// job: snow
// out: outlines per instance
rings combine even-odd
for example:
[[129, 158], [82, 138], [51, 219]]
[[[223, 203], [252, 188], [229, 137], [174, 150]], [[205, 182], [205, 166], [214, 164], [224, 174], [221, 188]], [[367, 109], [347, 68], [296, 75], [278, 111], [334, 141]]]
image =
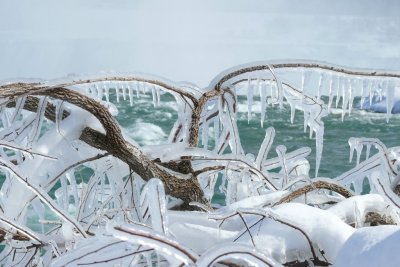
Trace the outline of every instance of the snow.
[[354, 234], [350, 236], [339, 252], [335, 263], [333, 266], [337, 267], [344, 266], [360, 267], [363, 266], [367, 267], [378, 266], [393, 267], [398, 266], [400, 259], [400, 255], [396, 251], [396, 246], [400, 241], [400, 228], [397, 226], [379, 226], [373, 227], [361, 228], [355, 231]]

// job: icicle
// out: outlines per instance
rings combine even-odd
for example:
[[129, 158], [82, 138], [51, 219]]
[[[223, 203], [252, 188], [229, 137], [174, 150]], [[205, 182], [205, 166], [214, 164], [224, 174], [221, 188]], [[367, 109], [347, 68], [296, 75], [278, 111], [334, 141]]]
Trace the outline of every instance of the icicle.
[[267, 91], [266, 84], [267, 83], [263, 82], [260, 87], [260, 92], [261, 110], [261, 127], [263, 127], [264, 120], [265, 120], [266, 111]]
[[130, 89], [129, 91], [129, 87], [125, 89], [124, 87], [122, 90], [122, 92], [123, 100], [126, 101], [126, 97], [127, 97], [126, 93], [127, 89], [129, 93]]
[[[257, 92], [260, 93], [261, 87], [260, 89], [260, 84], [261, 80], [259, 76], [256, 81], [255, 89], [257, 94]], [[254, 89], [253, 92], [253, 100], [251, 101], [254, 101]]]
[[109, 102], [109, 89], [106, 85], [106, 82], [103, 82], [103, 91], [106, 97], [106, 102]]
[[[348, 106], [350, 89], [351, 86], [349, 82], [349, 79], [345, 79], [347, 80], [343, 80], [342, 89], [342, 95], [343, 99], [342, 104], [342, 122], [343, 122], [346, 111]], [[347, 88], [346, 85], [346, 84], [348, 84]]]
[[322, 73], [320, 73], [318, 85], [317, 99], [319, 100], [321, 95], [321, 92], [323, 85], [325, 77], [325, 75], [322, 71]]
[[128, 89], [129, 96], [130, 106], [133, 106], [133, 90], [129, 88]]
[[338, 108], [338, 106], [340, 99], [340, 92], [341, 86], [343, 82], [343, 78], [342, 78], [338, 76], [337, 79], [337, 84], [336, 97], [336, 101], [335, 105], [336, 103], [335, 107]]
[[291, 113], [290, 120], [292, 125], [294, 122], [295, 112], [296, 108], [295, 110], [295, 105], [294, 101], [288, 101], [289, 105], [290, 105]]
[[330, 74], [329, 83], [329, 94], [328, 109], [328, 113], [332, 112], [331, 111], [331, 109], [333, 98], [333, 90], [332, 92], [333, 86], [333, 82], [334, 78], [332, 73]]
[[369, 89], [369, 106], [370, 108], [372, 104], [373, 94], [373, 90], [375, 87], [375, 80], [372, 80], [371, 85]]
[[[356, 201], [354, 201], [354, 210], [355, 224], [355, 228], [359, 228], [363, 226], [361, 213], [360, 209], [359, 209]], [[358, 193], [358, 191], [357, 189], [356, 192], [357, 196], [359, 194], [362, 192]]]
[[323, 143], [324, 129], [323, 124], [321, 127], [317, 127], [315, 130], [316, 138], [316, 164], [315, 173], [315, 177], [318, 177], [318, 173], [320, 165], [322, 155], [323, 147]]
[[349, 99], [349, 106], [348, 104], [349, 110], [348, 108], [349, 112], [349, 116], [352, 110], [354, 99], [354, 93], [356, 85], [356, 80], [352, 79], [353, 80], [350, 80]]
[[152, 97], [153, 107], [156, 107], [156, 97], [157, 99], [156, 95], [155, 88], [156, 87], [152, 86], [151, 91]]
[[282, 170], [284, 175], [284, 179], [282, 181], [282, 187], [286, 185], [288, 182], [288, 174], [286, 160], [285, 155], [287, 150], [286, 146], [282, 145], [280, 145], [276, 147], [276, 152], [278, 156], [280, 163], [281, 167], [282, 165]]
[[136, 97], [139, 98], [140, 96], [139, 89], [140, 91], [140, 84], [137, 80], [136, 82]]
[[67, 172], [66, 175], [67, 180], [69, 181], [70, 187], [72, 191], [72, 195], [73, 195], [75, 207], [77, 207], [79, 202], [80, 201], [78, 192], [77, 187], [76, 181], [74, 176]]
[[202, 143], [205, 149], [208, 149], [208, 135], [209, 127], [208, 123], [204, 121], [202, 127]]
[[[115, 88], [116, 96], [117, 103], [119, 103], [120, 99], [120, 91], [118, 87]], [[124, 88], [123, 91], [124, 93]]]
[[269, 88], [270, 90], [269, 89], [270, 95], [270, 100], [271, 106], [276, 100], [274, 99], [273, 86], [271, 83], [268, 83]]
[[269, 69], [275, 80], [275, 84], [274, 84], [277, 88], [277, 100], [279, 104], [279, 108], [282, 109], [283, 107], [283, 99], [284, 101], [283, 94], [283, 90], [282, 83], [280, 79], [276, 74], [272, 65], [268, 65]]
[[139, 83], [143, 96], [144, 95], [146, 94], [146, 90], [147, 88], [146, 83], [142, 82]]
[[357, 165], [359, 165], [360, 161], [361, 154], [363, 149], [363, 145], [361, 144], [357, 144], [355, 148], [356, 152], [357, 160]]
[[304, 133], [308, 132], [307, 131], [307, 126], [309, 121], [310, 115], [309, 111], [308, 110], [304, 110], [303, 115], [304, 113], [304, 123], [303, 121], [304, 127]]
[[247, 84], [247, 93], [248, 111], [248, 123], [250, 122], [252, 110], [253, 102], [253, 90], [254, 90], [253, 86], [251, 82], [251, 78], [249, 76]]
[[260, 169], [261, 169], [262, 162], [266, 159], [269, 151], [272, 145], [273, 141], [275, 137], [275, 130], [273, 127], [269, 127], [266, 131], [265, 137], [260, 147], [260, 149], [255, 162], [256, 162], [256, 166]]
[[29, 138], [29, 142], [33, 142], [37, 141], [41, 132], [41, 127], [44, 119], [44, 115], [46, 110], [47, 104], [47, 97], [43, 97], [41, 98], [40, 98], [37, 110], [36, 118], [35, 119], [34, 124], [32, 127], [33, 130]]
[[220, 124], [219, 119], [219, 117], [217, 116], [214, 120], [214, 128], [215, 144], [217, 145], [219, 141], [220, 131], [219, 122]]
[[60, 101], [56, 106], [55, 119], [55, 125], [57, 132], [61, 135], [62, 135], [60, 129], [60, 124], [63, 118], [64, 107], [63, 106], [64, 101]]
[[395, 85], [393, 80], [391, 80], [387, 82], [387, 85], [385, 89], [386, 93], [386, 121], [388, 124], [391, 115], [391, 111], [393, 107], [394, 103], [394, 95]]
[[363, 109], [365, 100], [364, 93], [364, 92], [366, 89], [368, 85], [368, 80], [365, 80], [365, 78], [362, 82], [361, 91], [361, 95], [360, 108]]
[[348, 143], [350, 147], [350, 153], [349, 162], [352, 162], [354, 152], [356, 145], [357, 139], [353, 137], [351, 137], [350, 139], [349, 137]]
[[149, 180], [146, 185], [141, 195], [140, 200], [141, 205], [140, 205], [143, 210], [143, 215], [147, 215], [146, 217], [150, 216], [152, 227], [155, 230], [161, 233], [168, 235], [167, 219], [166, 210], [166, 203], [164, 187], [161, 181], [158, 179], [152, 178], [154, 179]]
[[67, 211], [68, 211], [69, 198], [68, 191], [68, 187], [67, 180], [65, 176], [63, 176], [60, 178], [62, 194], [58, 196], [60, 197], [59, 200], [63, 201], [61, 202], [64, 210]]
[[22, 96], [22, 97], [17, 98], [16, 102], [15, 109], [10, 119], [10, 122], [11, 124], [14, 123], [21, 113], [25, 104], [27, 98], [26, 96]]
[[366, 159], [368, 159], [370, 154], [371, 144], [367, 143], [366, 146]]
[[382, 100], [382, 91], [383, 91], [382, 87], [386, 86], [384, 84], [384, 82], [379, 82], [378, 85], [378, 89], [377, 89], [379, 100], [380, 103]]
[[160, 99], [161, 91], [160, 93], [160, 89], [157, 85], [156, 90], [156, 99], [157, 101], [156, 102], [157, 106], [160, 106], [160, 101], [161, 103]]

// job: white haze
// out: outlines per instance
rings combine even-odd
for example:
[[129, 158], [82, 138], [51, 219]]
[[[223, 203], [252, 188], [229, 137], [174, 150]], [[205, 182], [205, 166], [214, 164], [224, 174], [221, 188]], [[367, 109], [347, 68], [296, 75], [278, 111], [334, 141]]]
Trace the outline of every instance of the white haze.
[[352, 67], [400, 69], [400, 19], [398, 15], [400, 2], [396, 1], [347, 0], [333, 1], [322, 0], [300, 1], [232, 1], [228, 0], [212, 1], [183, 1], [73, 0], [64, 1], [36, 0], [0, 0], [0, 80], [18, 77], [36, 77], [48, 79], [65, 76], [71, 73], [92, 74], [105, 71], [154, 73], [176, 81], [185, 80], [204, 86], [219, 72], [229, 67], [251, 61], [275, 59], [314, 59]]

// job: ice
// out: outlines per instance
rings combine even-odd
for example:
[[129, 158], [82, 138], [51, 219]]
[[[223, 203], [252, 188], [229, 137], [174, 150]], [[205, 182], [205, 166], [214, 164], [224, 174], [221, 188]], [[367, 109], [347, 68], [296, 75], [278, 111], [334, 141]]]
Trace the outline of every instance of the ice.
[[208, 145], [209, 141], [208, 143], [209, 131], [209, 124], [207, 123], [203, 123], [202, 128], [202, 145], [207, 149], [208, 147]]
[[152, 86], [151, 90], [153, 105], [153, 107], [156, 107], [157, 105], [157, 97], [156, 93], [155, 88], [156, 87]]
[[26, 101], [26, 96], [22, 96], [24, 97], [21, 97], [16, 100], [16, 104], [15, 109], [10, 119], [10, 122], [13, 123], [15, 122], [18, 117], [19, 117], [24, 106]]
[[291, 101], [289, 101], [290, 109], [290, 120], [293, 125], [295, 114], [295, 109], [296, 111], [295, 104], [295, 103]]
[[374, 91], [372, 90], [375, 90], [376, 82], [375, 80], [372, 80], [371, 84], [369, 88], [369, 106], [373, 105], [372, 104], [372, 100], [374, 95]]
[[278, 145], [280, 146], [277, 146], [276, 151], [280, 161], [280, 165], [282, 166], [282, 170], [284, 174], [284, 178], [285, 177], [282, 181], [282, 187], [287, 184], [288, 180], [288, 173], [287, 166], [285, 158], [285, 156], [287, 149], [285, 146], [281, 145]]
[[256, 165], [260, 170], [263, 162], [267, 157], [269, 151], [272, 145], [275, 135], [275, 130], [273, 127], [269, 127], [266, 131], [265, 137], [260, 147], [259, 152], [256, 159]]
[[155, 89], [156, 91], [156, 103], [157, 105], [155, 106], [160, 106], [161, 98], [161, 91], [159, 87], [157, 85]]
[[[126, 100], [126, 96], [128, 96], [126, 94], [127, 90], [129, 94], [130, 88], [129, 87], [127, 88], [122, 88], [122, 94], [123, 100]], [[117, 86], [116, 88], [117, 92], [119, 89]]]
[[322, 126], [321, 128], [317, 128], [316, 133], [316, 162], [315, 173], [315, 177], [318, 177], [318, 173], [322, 156], [323, 146], [323, 141], [324, 129]]
[[348, 105], [349, 107], [349, 100], [351, 92], [351, 85], [349, 79], [345, 79], [343, 82], [342, 91], [342, 122], [344, 119], [344, 117], [347, 110], [349, 110]]
[[370, 153], [371, 144], [367, 144], [366, 147], [366, 160], [367, 158], [368, 160]]
[[189, 249], [185, 248], [180, 244], [178, 244], [175, 240], [169, 239], [152, 231], [148, 228], [144, 227], [140, 225], [116, 225], [110, 222], [107, 226], [107, 231], [111, 234], [116, 238], [135, 244], [138, 244], [154, 248], [165, 257], [170, 260], [175, 259], [186, 265], [194, 265], [194, 261], [199, 257]]
[[247, 92], [248, 110], [248, 122], [249, 124], [252, 114], [253, 100], [254, 88], [252, 82], [251, 77], [248, 78], [247, 87]]
[[331, 111], [332, 104], [333, 100], [333, 90], [335, 78], [332, 73], [331, 75], [330, 73], [329, 84], [329, 92], [328, 109], [328, 113], [332, 112]]
[[132, 107], [133, 104], [133, 89], [129, 88], [128, 87], [129, 102]]
[[32, 143], [36, 141], [39, 137], [40, 132], [42, 124], [44, 119], [44, 115], [47, 105], [47, 97], [41, 97], [39, 101], [37, 112], [37, 115], [32, 126], [33, 130], [28, 138], [30, 143]]
[[304, 133], [308, 132], [307, 131], [307, 127], [309, 123], [310, 114], [308, 110], [304, 110], [304, 116], [303, 125]]
[[[39, 265], [97, 264], [101, 266], [137, 264], [141, 266], [162, 264], [171, 266], [211, 264], [217, 258], [233, 264], [286, 265], [297, 260], [299, 265], [319, 265], [317, 259], [328, 265], [338, 264], [347, 242], [352, 242], [360, 230], [348, 225], [366, 229], [359, 247], [350, 246], [349, 250], [359, 251], [376, 239], [383, 240], [374, 250], [385, 244], [384, 230], [368, 239], [373, 231], [365, 217], [371, 212], [390, 223], [399, 223], [400, 200], [394, 191], [399, 181], [400, 147], [386, 147], [379, 139], [355, 137], [349, 140], [351, 154], [356, 153], [356, 165], [334, 179], [310, 179], [308, 158], [312, 149], [299, 145], [294, 151], [285, 143], [275, 144], [277, 155], [269, 153], [276, 133], [272, 127], [268, 127], [256, 157], [243, 146], [239, 134], [238, 112], [247, 112], [249, 121], [259, 107], [262, 127], [265, 119], [266, 102], [285, 107], [293, 122], [296, 109], [304, 113], [303, 126], [316, 140], [316, 178], [320, 167], [325, 128], [321, 119], [331, 111], [335, 95], [342, 116], [359, 107], [355, 101], [362, 100], [361, 107], [368, 106], [368, 93], [375, 106], [380, 97], [388, 119], [397, 99], [398, 73], [348, 69], [319, 62], [278, 62], [252, 63], [220, 74], [223, 79], [203, 89], [188, 83], [176, 83], [144, 75], [119, 75], [68, 78], [61, 81], [66, 89], [83, 93], [107, 109], [100, 115], [111, 119], [118, 114], [114, 101], [128, 100], [131, 105], [135, 94], [159, 108], [163, 93], [171, 92], [176, 102], [177, 119], [165, 144], [153, 144], [167, 136], [164, 126], [138, 120], [135, 126], [136, 138], [150, 138], [142, 147], [125, 134], [113, 136], [88, 112], [60, 99], [25, 93], [12, 99], [13, 108], [4, 102], [1, 108], [0, 161], [4, 176], [0, 192], [1, 224], [5, 233], [0, 265]], [[108, 141], [117, 138], [124, 154], [107, 144], [98, 148], [84, 142], [83, 130]], [[199, 137], [203, 144], [189, 144], [193, 117], [200, 116]], [[187, 193], [188, 187], [175, 188], [185, 184], [197, 183], [204, 195], [199, 198]], [[237, 93], [247, 96], [248, 101], [238, 110]], [[199, 115], [193, 113], [194, 107], [205, 99], [204, 108]], [[37, 104], [29, 112], [22, 108], [33, 98]], [[59, 88], [57, 81], [49, 81], [39, 86], [54, 86], [47, 90]], [[12, 240], [17, 232], [31, 240]], [[191, 203], [198, 203], [191, 206], [199, 211], [183, 211]], [[32, 245], [41, 242], [42, 246], [38, 254]], [[117, 98], [109, 96], [109, 88], [116, 91]], [[371, 194], [366, 194], [364, 186], [368, 182]], [[7, 253], [15, 253], [15, 260], [7, 257]], [[135, 167], [140, 169], [146, 176], [139, 176]], [[361, 154], [366, 146], [366, 160]], [[378, 148], [370, 155], [371, 146]], [[172, 175], [175, 183], [167, 182]], [[109, 150], [115, 155], [107, 155], [105, 150]], [[160, 134], [154, 136], [149, 129]], [[259, 94], [261, 103], [254, 94]]]
[[349, 98], [349, 114], [350, 116], [353, 106], [354, 99], [356, 86], [357, 84], [357, 80], [353, 79], [350, 80]]
[[[354, 151], [356, 151], [357, 162], [357, 166], [360, 162], [361, 154], [363, 149], [363, 145], [360, 141], [360, 139], [356, 138], [350, 138], [348, 142], [350, 147], [350, 157], [349, 162], [353, 161], [352, 160]], [[367, 155], [368, 153], [367, 158], [369, 157], [369, 152], [368, 150]]]
[[320, 99], [321, 95], [321, 91], [323, 90], [323, 86], [325, 82], [325, 75], [324, 73], [320, 73], [319, 75], [318, 90], [317, 95], [317, 99]]
[[214, 129], [213, 127], [214, 132], [215, 144], [218, 144], [219, 143], [220, 129], [220, 123], [219, 118], [215, 118], [217, 119], [214, 119]]
[[391, 80], [387, 82], [387, 86], [385, 87], [386, 103], [386, 120], [388, 124], [391, 115], [392, 109], [394, 105], [394, 104], [395, 84], [393, 80]]
[[265, 255], [260, 251], [257, 250], [250, 246], [246, 246], [241, 244], [230, 244], [230, 245], [211, 247], [210, 249], [203, 253], [201, 258], [196, 263], [198, 267], [212, 266], [216, 263], [221, 261], [232, 260], [238, 260], [246, 262], [250, 266], [283, 266], [275, 260], [270, 256]]
[[261, 127], [263, 127], [265, 119], [266, 114], [267, 90], [267, 86], [266, 82], [261, 82], [260, 85], [259, 89], [261, 105], [261, 112], [260, 110], [261, 118]]
[[335, 105], [337, 109], [338, 107], [338, 105], [341, 97], [340, 92], [343, 92], [344, 84], [344, 78], [340, 76], [338, 76], [337, 79], [336, 96], [336, 103]]
[[166, 209], [166, 204], [164, 188], [162, 182], [158, 179], [150, 179], [145, 186], [142, 192], [141, 191], [140, 203], [142, 214], [144, 221], [146, 221], [146, 216], [151, 218], [151, 225], [154, 230], [167, 235], [169, 234], [168, 231]]
[[368, 86], [370, 82], [369, 80], [365, 79], [361, 81], [363, 82], [362, 83], [360, 97], [361, 95], [360, 104], [360, 108], [363, 109], [364, 107], [365, 97], [365, 93], [364, 93], [368, 87]]
[[[116, 98], [118, 104], [120, 101], [120, 90], [117, 86], [115, 89], [116, 93]], [[123, 98], [126, 98], [124, 97], [125, 93], [125, 88], [122, 89], [123, 94]]]
[[136, 97], [139, 98], [139, 97], [140, 91], [139, 93], [140, 88], [140, 84], [137, 80], [135, 83], [136, 95]]

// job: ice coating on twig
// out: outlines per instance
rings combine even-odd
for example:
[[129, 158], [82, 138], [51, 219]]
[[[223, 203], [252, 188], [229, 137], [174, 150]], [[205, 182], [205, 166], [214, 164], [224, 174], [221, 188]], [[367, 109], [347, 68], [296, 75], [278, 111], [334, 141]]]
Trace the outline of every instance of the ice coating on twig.
[[[242, 264], [246, 262], [263, 266], [269, 261], [272, 265], [333, 265], [348, 240], [356, 239], [359, 231], [350, 226], [370, 229], [373, 224], [398, 224], [400, 204], [398, 196], [400, 149], [387, 147], [377, 139], [356, 137], [349, 140], [350, 153], [356, 153], [356, 162], [353, 168], [333, 179], [310, 178], [307, 156], [312, 153], [310, 148], [302, 147], [292, 150], [284, 144], [276, 144], [277, 155], [269, 152], [276, 135], [265, 114], [269, 108], [290, 107], [290, 121], [294, 121], [296, 111], [304, 113], [303, 125], [310, 137], [316, 139], [316, 177], [321, 159], [325, 127], [322, 119], [337, 107], [344, 121], [357, 107], [386, 113], [388, 122], [396, 105], [399, 73], [350, 69], [319, 62], [294, 62], [281, 61], [253, 63], [236, 67], [220, 74], [206, 89], [187, 83], [176, 83], [151, 75], [110, 73], [92, 76], [72, 77], [50, 81], [24, 81], [2, 84], [1, 96], [0, 156], [4, 177], [0, 194], [0, 235], [6, 248], [0, 252], [0, 264], [7, 266], [18, 265], [61, 266], [71, 264], [158, 266], [198, 265], [203, 263]], [[121, 105], [135, 105], [137, 101], [149, 101], [154, 110], [159, 109], [166, 96], [172, 96], [177, 114], [166, 144], [140, 146], [136, 141], [118, 132], [124, 129], [113, 120], [124, 109], [118, 110]], [[247, 102], [243, 106], [249, 120], [260, 117], [262, 127], [266, 125], [266, 132], [257, 155], [249, 154], [239, 133], [238, 115], [243, 95]], [[171, 210], [167, 208], [184, 209], [186, 204], [197, 211]], [[191, 191], [197, 185], [200, 191]], [[358, 196], [369, 192], [374, 194]]]

